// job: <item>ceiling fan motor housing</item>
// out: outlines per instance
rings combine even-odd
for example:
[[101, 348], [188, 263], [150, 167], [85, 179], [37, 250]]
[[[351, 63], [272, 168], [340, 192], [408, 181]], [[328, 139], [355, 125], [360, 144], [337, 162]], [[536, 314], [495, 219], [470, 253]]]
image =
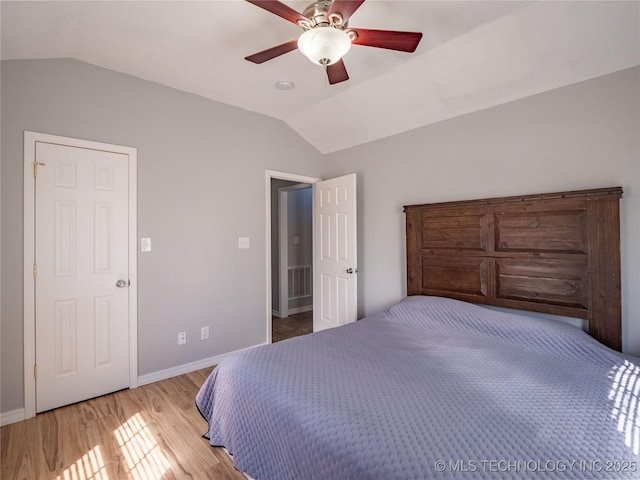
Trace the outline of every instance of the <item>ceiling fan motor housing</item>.
[[301, 14], [308, 19], [308, 23], [303, 20], [301, 20], [297, 23], [306, 30], [318, 27], [325, 27], [330, 26], [335, 28], [346, 29], [348, 22], [343, 22], [342, 16], [338, 13], [328, 14], [333, 0], [320, 0], [307, 6]]

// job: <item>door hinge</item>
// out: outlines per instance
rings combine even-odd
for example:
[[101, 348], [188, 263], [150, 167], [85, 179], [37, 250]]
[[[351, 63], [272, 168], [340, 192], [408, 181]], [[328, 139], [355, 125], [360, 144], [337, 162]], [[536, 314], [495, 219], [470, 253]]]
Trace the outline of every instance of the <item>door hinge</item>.
[[46, 163], [42, 162], [34, 162], [33, 165], [33, 173], [34, 177], [37, 177], [38, 171], [38, 167], [41, 166], [46, 166]]
[[37, 264], [34, 264], [33, 267], [33, 277], [36, 278], [37, 278], [38, 269]]
[[34, 379], [37, 379], [38, 377], [38, 369], [37, 364], [34, 364]]

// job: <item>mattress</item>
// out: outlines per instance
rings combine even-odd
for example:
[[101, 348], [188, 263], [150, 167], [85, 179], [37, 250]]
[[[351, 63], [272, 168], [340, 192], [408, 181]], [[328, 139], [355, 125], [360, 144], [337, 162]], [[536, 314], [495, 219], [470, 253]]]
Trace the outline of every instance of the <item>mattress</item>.
[[496, 311], [455, 300], [437, 297], [411, 296], [380, 313], [348, 325], [245, 351], [224, 360], [216, 367], [197, 395], [196, 404], [209, 425], [207, 436], [212, 446], [224, 446], [233, 456], [236, 467], [257, 480], [316, 479], [357, 479], [524, 478], [598, 479], [605, 478], [639, 478], [640, 444], [640, 360], [608, 349], [577, 328], [559, 322]]

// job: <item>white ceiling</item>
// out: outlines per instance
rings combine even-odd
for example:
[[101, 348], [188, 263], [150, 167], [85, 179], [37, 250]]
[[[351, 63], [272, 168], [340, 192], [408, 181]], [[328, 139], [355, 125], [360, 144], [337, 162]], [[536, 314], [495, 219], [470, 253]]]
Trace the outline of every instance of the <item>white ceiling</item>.
[[[1, 2], [1, 59], [73, 58], [283, 120], [320, 151], [328, 153], [640, 64], [640, 3], [636, 1], [429, 1], [367, 0], [351, 18], [351, 27], [424, 32], [423, 40], [414, 54], [354, 45], [344, 59], [351, 80], [332, 86], [327, 84], [323, 70], [294, 51], [258, 66], [244, 60], [245, 56], [295, 38], [301, 33], [300, 27], [242, 0], [220, 1], [159, 1]], [[275, 89], [275, 83], [281, 80], [293, 81], [296, 87], [288, 92]], [[283, 2], [301, 12], [309, 1], [287, 1]]]

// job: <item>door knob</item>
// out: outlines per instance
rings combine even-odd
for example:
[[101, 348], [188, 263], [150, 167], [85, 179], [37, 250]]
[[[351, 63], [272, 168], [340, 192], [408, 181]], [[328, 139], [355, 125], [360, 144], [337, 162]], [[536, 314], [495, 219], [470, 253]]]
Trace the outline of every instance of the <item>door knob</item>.
[[123, 288], [127, 286], [127, 281], [121, 279], [116, 282], [116, 287], [119, 288]]
[[354, 272], [353, 268], [348, 268], [346, 271], [347, 274], [353, 274]]

